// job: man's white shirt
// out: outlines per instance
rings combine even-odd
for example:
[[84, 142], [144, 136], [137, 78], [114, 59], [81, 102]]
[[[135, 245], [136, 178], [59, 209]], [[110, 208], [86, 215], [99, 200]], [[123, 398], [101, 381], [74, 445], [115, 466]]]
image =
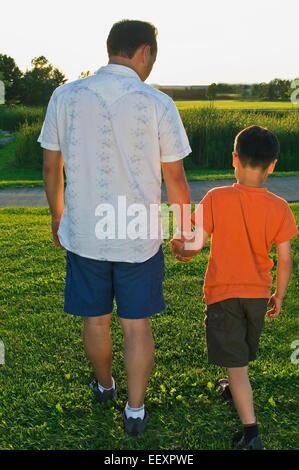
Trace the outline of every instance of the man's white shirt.
[[[45, 119], [38, 141], [44, 149], [61, 151], [66, 175], [65, 206], [58, 232], [60, 242], [66, 249], [81, 256], [98, 260], [132, 262], [143, 262], [155, 255], [159, 249], [162, 239], [160, 216], [150, 215], [152, 207], [159, 207], [161, 199], [161, 162], [172, 162], [182, 159], [191, 152], [187, 136], [175, 104], [169, 96], [144, 83], [133, 69], [120, 65], [110, 64], [99, 69], [95, 75], [60, 86], [54, 92], [49, 102]], [[139, 208], [133, 204], [143, 205], [147, 214], [146, 232], [140, 237], [126, 236], [120, 226], [126, 211], [130, 206], [127, 222], [134, 219], [134, 210]], [[97, 227], [109, 212], [102, 211], [106, 204], [115, 212], [115, 223], [113, 227], [116, 237], [99, 238]], [[158, 237], [151, 237], [150, 218], [157, 227]]]

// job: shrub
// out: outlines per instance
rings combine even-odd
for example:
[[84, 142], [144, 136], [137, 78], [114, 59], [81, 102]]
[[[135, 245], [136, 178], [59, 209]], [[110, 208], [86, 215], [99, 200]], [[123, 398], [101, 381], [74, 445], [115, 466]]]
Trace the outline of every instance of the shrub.
[[[180, 111], [181, 116], [188, 135], [192, 150], [192, 154], [183, 161], [186, 169], [198, 168], [209, 169], [232, 169], [232, 158], [233, 144], [235, 137], [239, 131], [246, 127], [254, 124], [264, 126], [268, 128], [278, 136], [281, 149], [278, 159], [277, 170], [284, 171], [299, 170], [299, 112], [278, 111], [280, 112], [219, 110], [212, 107], [202, 108], [184, 109]], [[17, 136], [16, 157], [17, 166], [31, 169], [41, 168], [42, 162], [42, 150], [36, 140], [40, 131], [44, 114], [44, 108], [27, 108], [22, 106], [12, 107], [0, 108], [0, 128], [8, 130], [17, 130], [21, 124], [20, 131]], [[1, 120], [5, 114], [4, 125]]]
[[277, 135], [280, 143], [280, 153], [276, 169], [282, 171], [299, 170], [299, 113], [284, 111], [279, 112], [251, 111], [239, 111], [221, 110], [213, 108], [182, 109], [180, 113], [187, 132], [192, 150], [192, 154], [184, 160], [185, 168], [230, 169], [232, 164], [232, 158], [233, 144], [235, 137], [239, 131], [246, 127], [254, 124], [266, 127]]
[[30, 125], [26, 122], [20, 127], [20, 131], [17, 135], [15, 154], [15, 163], [17, 167], [22, 168], [40, 169], [42, 166], [43, 154], [42, 149], [37, 141], [37, 139], [40, 133], [42, 122], [37, 122]]
[[40, 107], [32, 107], [20, 106], [10, 105], [12, 106], [0, 105], [0, 129], [6, 130], [12, 132], [18, 131], [21, 125], [25, 123], [32, 124], [43, 120], [45, 115], [46, 108]]

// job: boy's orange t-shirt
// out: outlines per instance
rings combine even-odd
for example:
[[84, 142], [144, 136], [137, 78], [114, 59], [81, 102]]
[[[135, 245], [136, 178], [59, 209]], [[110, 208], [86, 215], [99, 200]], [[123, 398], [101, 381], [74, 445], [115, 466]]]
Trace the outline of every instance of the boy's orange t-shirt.
[[203, 226], [208, 234], [212, 234], [210, 255], [204, 283], [204, 302], [208, 305], [229, 298], [269, 298], [271, 294], [272, 278], [270, 271], [274, 264], [269, 255], [273, 243], [277, 245], [296, 236], [298, 232], [293, 214], [287, 202], [263, 187], [252, 187], [234, 183], [233, 185], [215, 188], [209, 191], [200, 202], [203, 206]]

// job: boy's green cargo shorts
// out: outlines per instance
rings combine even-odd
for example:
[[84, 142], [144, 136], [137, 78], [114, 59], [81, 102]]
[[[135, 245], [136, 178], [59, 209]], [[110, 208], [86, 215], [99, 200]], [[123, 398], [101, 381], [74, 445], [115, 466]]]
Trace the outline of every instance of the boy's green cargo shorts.
[[214, 364], [225, 367], [242, 367], [247, 366], [249, 362], [256, 359], [260, 336], [263, 329], [265, 316], [267, 309], [268, 298], [229, 298], [206, 306], [205, 313], [206, 336], [208, 355], [208, 362]]

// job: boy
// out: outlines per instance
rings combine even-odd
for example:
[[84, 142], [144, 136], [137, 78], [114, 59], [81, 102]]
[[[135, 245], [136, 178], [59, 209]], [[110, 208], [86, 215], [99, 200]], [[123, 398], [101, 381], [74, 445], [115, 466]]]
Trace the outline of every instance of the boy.
[[[185, 238], [171, 240], [173, 253], [182, 261], [186, 261], [201, 250], [210, 234], [212, 234], [211, 249], [204, 285], [205, 318], [208, 362], [228, 368], [228, 374], [230, 391], [244, 430], [242, 438], [236, 445], [236, 449], [263, 450], [254, 411], [252, 391], [248, 376], [248, 362], [255, 360], [260, 336], [263, 327], [265, 314], [270, 318], [278, 318], [291, 273], [292, 263], [290, 239], [298, 234], [293, 215], [286, 201], [270, 192], [262, 186], [268, 175], [273, 172], [279, 151], [279, 144], [276, 136], [267, 129], [257, 126], [252, 126], [243, 130], [236, 136], [233, 155], [233, 165], [237, 182], [231, 186], [214, 188], [207, 193], [201, 202], [203, 206], [203, 221], [201, 246], [196, 249], [184, 244]], [[277, 273], [276, 292], [270, 297], [272, 278], [270, 272], [274, 262], [268, 257], [273, 241], [277, 248]], [[267, 313], [267, 306], [272, 308]], [[193, 213], [192, 222], [196, 219]]]

